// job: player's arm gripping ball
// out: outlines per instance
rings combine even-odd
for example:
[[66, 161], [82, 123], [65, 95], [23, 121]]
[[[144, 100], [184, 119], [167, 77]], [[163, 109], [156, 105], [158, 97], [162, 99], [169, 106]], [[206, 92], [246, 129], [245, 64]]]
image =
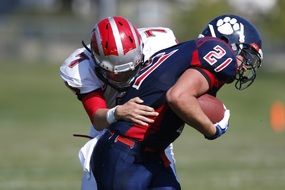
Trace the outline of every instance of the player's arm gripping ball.
[[203, 111], [214, 124], [216, 128], [216, 132], [214, 136], [208, 137], [206, 136], [204, 137], [210, 140], [213, 140], [219, 137], [224, 134], [227, 130], [229, 125], [230, 111], [225, 106], [222, 101], [215, 97], [208, 94], [204, 94], [198, 98], [199, 103]]
[[224, 134], [227, 130], [229, 126], [230, 110], [229, 110], [225, 108], [224, 116], [222, 120], [216, 123], [215, 122], [216, 131], [215, 135], [211, 137], [207, 137], [205, 136], [207, 139], [212, 140], [213, 140], [219, 137]]

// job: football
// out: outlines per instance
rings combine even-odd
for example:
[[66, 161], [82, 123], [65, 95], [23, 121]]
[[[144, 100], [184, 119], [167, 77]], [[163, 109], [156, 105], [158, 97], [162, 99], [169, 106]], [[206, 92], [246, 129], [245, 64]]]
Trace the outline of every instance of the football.
[[216, 123], [223, 119], [225, 110], [223, 102], [216, 97], [213, 96], [208, 94], [204, 94], [198, 98], [198, 101], [203, 111], [213, 123]]

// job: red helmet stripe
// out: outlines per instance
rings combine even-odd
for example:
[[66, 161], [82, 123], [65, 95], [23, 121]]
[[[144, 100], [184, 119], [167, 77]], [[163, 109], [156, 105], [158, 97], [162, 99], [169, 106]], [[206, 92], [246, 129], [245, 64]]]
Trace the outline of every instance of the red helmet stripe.
[[94, 52], [99, 55], [106, 56], [113, 55], [117, 56], [119, 55], [121, 56], [126, 54], [130, 51], [139, 47], [141, 43], [140, 35], [135, 27], [127, 20], [122, 17], [118, 16], [116, 17], [109, 17], [102, 20], [97, 24], [93, 31], [91, 44]]
[[112, 55], [118, 55], [118, 52], [114, 35], [113, 34], [113, 28], [110, 22], [110, 20], [111, 19], [107, 18], [103, 20], [98, 24], [98, 27], [100, 36], [101, 44], [100, 44], [102, 48], [102, 52], [105, 56]]
[[116, 17], [113, 17], [109, 18], [110, 23], [112, 28], [114, 40], [114, 48], [116, 48], [117, 54], [120, 55], [124, 55], [123, 52], [123, 46], [122, 42], [123, 43], [121, 39], [122, 39], [122, 35], [119, 30], [117, 21]]
[[131, 50], [135, 49], [138, 45], [138, 38], [134, 28], [126, 19], [122, 19], [121, 17], [114, 17], [115, 22], [116, 22], [122, 46], [123, 50], [124, 55], [125, 54]]

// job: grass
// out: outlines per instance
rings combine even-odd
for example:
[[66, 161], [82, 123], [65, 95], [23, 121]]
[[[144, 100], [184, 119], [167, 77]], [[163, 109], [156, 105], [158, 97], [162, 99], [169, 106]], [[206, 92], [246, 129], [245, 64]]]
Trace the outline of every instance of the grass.
[[[19, 190], [75, 190], [80, 189], [81, 170], [77, 156], [78, 150], [86, 140], [72, 137], [73, 132], [87, 134], [89, 127], [89, 121], [80, 103], [76, 98], [63, 84], [58, 75], [58, 65], [42, 64], [29, 64], [1, 63], [0, 78], [1, 91], [0, 96], [0, 146], [1, 150], [0, 161], [0, 189]], [[231, 127], [226, 135], [215, 141], [207, 141], [200, 134], [190, 127], [185, 128], [183, 135], [174, 143], [178, 173], [183, 189], [210, 190], [280, 190], [285, 188], [285, 152], [284, 148], [285, 142], [284, 133], [274, 133], [269, 126], [269, 111], [271, 103], [275, 100], [285, 101], [285, 73], [262, 73], [253, 86], [242, 92], [238, 91], [231, 85], [222, 90], [219, 96], [231, 110]]]
[[80, 145], [84, 143], [84, 140], [72, 137], [72, 133], [86, 133], [89, 124], [87, 118], [82, 110], [81, 104], [75, 98], [64, 86], [58, 75], [58, 66], [52, 66], [45, 64], [10, 64], [1, 66], [0, 76], [1, 86], [0, 103], [1, 107], [0, 112], [0, 120], [1, 132], [0, 145], [1, 149], [0, 176], [0, 189], [23, 190], [59, 189], [64, 190], [80, 189], [80, 177], [81, 171], [78, 160], [77, 155]]

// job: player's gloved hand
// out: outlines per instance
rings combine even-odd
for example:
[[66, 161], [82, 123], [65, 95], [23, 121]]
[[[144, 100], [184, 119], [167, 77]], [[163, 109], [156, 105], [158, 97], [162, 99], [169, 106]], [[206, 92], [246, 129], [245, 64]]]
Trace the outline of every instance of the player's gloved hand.
[[204, 136], [209, 140], [213, 140], [219, 137], [224, 134], [227, 130], [229, 125], [230, 111], [231, 110], [228, 110], [224, 105], [225, 109], [224, 116], [222, 120], [216, 123], [215, 122], [216, 131], [215, 135], [210, 137]]

